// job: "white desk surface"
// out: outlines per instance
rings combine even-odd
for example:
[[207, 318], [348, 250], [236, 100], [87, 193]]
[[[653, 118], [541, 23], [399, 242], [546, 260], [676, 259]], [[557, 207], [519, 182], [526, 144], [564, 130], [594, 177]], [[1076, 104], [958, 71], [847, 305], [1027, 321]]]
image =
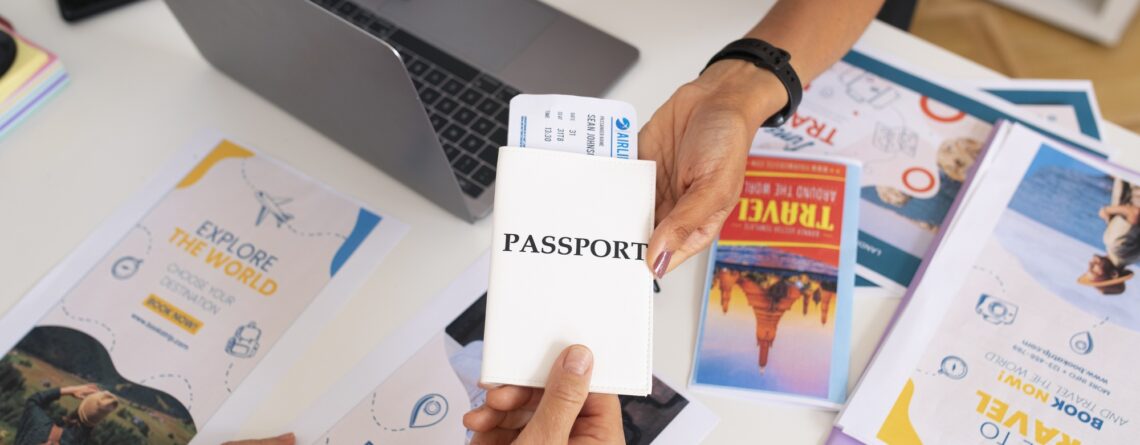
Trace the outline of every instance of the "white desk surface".
[[[0, 0], [0, 10], [22, 33], [60, 55], [73, 79], [64, 91], [0, 142], [0, 247], [0, 312], [9, 309], [38, 279], [66, 255], [119, 205], [139, 190], [151, 173], [202, 129], [216, 129], [256, 147], [412, 226], [411, 231], [323, 333], [245, 426], [246, 435], [274, 435], [387, 334], [416, 311], [489, 246], [489, 220], [471, 225], [452, 217], [380, 171], [354, 158], [344, 149], [214, 70], [201, 58], [162, 1], [148, 0], [70, 27], [59, 19], [54, 1]], [[553, 5], [632, 43], [641, 50], [640, 60], [608, 95], [634, 104], [644, 121], [680, 84], [692, 78], [715, 51], [755, 24], [772, 2], [748, 0], [693, 1], [677, 0], [550, 0]], [[717, 396], [695, 395], [722, 418], [707, 443], [763, 442], [785, 444], [820, 444], [832, 425], [834, 413], [784, 405], [751, 403]], [[687, 381], [702, 290], [705, 256], [701, 255], [665, 277], [656, 303], [655, 372], [677, 385]], [[927, 69], [965, 79], [994, 78], [999, 74], [878, 22], [868, 30], [863, 42]], [[852, 384], [863, 369], [898, 300], [861, 294], [855, 303]], [[1140, 151], [1140, 137], [1110, 124], [1108, 140], [1123, 150]]]

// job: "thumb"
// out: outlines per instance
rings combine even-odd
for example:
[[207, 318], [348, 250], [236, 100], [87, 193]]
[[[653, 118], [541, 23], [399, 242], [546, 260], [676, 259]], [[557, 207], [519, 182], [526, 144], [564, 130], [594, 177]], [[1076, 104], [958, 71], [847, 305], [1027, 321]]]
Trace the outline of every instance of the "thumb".
[[740, 192], [741, 184], [719, 178], [718, 179], [700, 184], [693, 184], [677, 201], [655, 228], [650, 238], [647, 255], [651, 270], [656, 277], [660, 278], [677, 266], [707, 247], [717, 235], [725, 219], [735, 206]]
[[593, 363], [593, 354], [587, 347], [580, 345], [572, 345], [564, 350], [553, 366], [548, 377], [544, 393], [531, 420], [519, 435], [519, 443], [539, 443], [543, 444], [566, 443], [572, 428], [589, 394], [589, 386]]
[[264, 439], [246, 440], [230, 442], [227, 442], [221, 445], [294, 445], [296, 441], [293, 433], [287, 433], [276, 437]]

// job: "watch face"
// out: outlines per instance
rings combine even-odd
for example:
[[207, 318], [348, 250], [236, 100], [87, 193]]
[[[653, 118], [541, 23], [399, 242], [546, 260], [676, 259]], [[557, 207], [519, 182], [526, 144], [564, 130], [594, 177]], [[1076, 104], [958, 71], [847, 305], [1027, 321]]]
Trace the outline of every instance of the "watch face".
[[964, 360], [956, 356], [947, 356], [942, 360], [939, 373], [956, 380], [964, 378], [968, 372], [968, 367]]
[[0, 29], [0, 76], [3, 76], [11, 67], [15, 60], [16, 56], [17, 48], [15, 40], [10, 34], [1, 28]]

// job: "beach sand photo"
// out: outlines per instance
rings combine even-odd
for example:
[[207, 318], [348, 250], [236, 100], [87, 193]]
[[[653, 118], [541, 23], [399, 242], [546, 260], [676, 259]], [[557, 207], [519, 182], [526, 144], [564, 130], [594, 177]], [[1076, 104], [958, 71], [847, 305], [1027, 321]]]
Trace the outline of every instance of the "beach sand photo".
[[1000, 244], [1017, 258], [1023, 269], [1042, 285], [1070, 304], [1094, 316], [1134, 331], [1140, 331], [1140, 281], [1134, 279], [1140, 252], [1140, 183], [1110, 176], [1046, 146], [1041, 148], [999, 222], [995, 233]]

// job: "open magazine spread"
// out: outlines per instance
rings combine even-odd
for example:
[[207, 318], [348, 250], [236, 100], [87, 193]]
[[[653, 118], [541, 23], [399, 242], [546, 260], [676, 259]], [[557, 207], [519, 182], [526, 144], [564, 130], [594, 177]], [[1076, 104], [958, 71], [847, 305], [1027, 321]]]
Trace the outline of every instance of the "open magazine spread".
[[740, 202], [726, 221], [711, 253], [691, 382], [695, 386], [717, 391], [732, 390], [743, 396], [796, 401], [835, 409], [845, 400], [848, 373], [854, 273], [859, 168], [856, 163], [777, 153], [749, 156]]
[[[754, 149], [837, 155], [860, 160], [863, 164], [859, 231], [858, 273], [860, 284], [875, 284], [901, 291], [907, 287], [938, 230], [947, 219], [949, 211], [996, 120], [1000, 119], [1022, 122], [1040, 130], [1048, 124], [1005, 101], [972, 88], [943, 85], [927, 79], [935, 78], [857, 47], [805, 87], [803, 100], [796, 114], [782, 127], [760, 129], [753, 142]], [[1096, 141], [1077, 133], [1050, 134], [1076, 147], [1093, 151], [1101, 150]]]
[[[134, 216], [117, 215], [33, 290], [3, 319], [0, 346], [6, 354], [0, 362], [0, 443], [43, 443], [52, 427], [52, 413], [76, 413], [84, 422], [63, 425], [65, 437], [89, 437], [100, 443], [142, 443], [177, 444], [190, 442], [246, 378], [276, 349], [299, 350], [309, 335], [286, 335], [295, 322], [312, 312], [331, 313], [402, 235], [407, 228], [265, 156], [223, 138], [205, 138], [160, 174], [154, 185], [125, 207], [139, 209]], [[96, 410], [77, 408], [81, 399], [85, 408], [91, 393], [101, 391]]]
[[[487, 299], [486, 295], [489, 260], [484, 256], [456, 279], [455, 283], [406, 326], [394, 333], [302, 416], [294, 427], [299, 443], [340, 444], [441, 444], [464, 443], [471, 438], [462, 423], [463, 414], [484, 403], [485, 391], [479, 387]], [[716, 418], [709, 410], [655, 377], [648, 397], [620, 396], [626, 443], [632, 444], [667, 443], [686, 444], [699, 442], [715, 426]]]
[[829, 444], [993, 444], [997, 443], [1068, 444], [1135, 443], [1140, 434], [1140, 381], [1135, 380], [1135, 345], [1140, 344], [1140, 286], [1134, 279], [1134, 264], [1140, 257], [1140, 175], [1063, 145], [1019, 125], [1013, 125], [996, 137], [962, 210], [912, 290], [901, 313], [840, 418]]

